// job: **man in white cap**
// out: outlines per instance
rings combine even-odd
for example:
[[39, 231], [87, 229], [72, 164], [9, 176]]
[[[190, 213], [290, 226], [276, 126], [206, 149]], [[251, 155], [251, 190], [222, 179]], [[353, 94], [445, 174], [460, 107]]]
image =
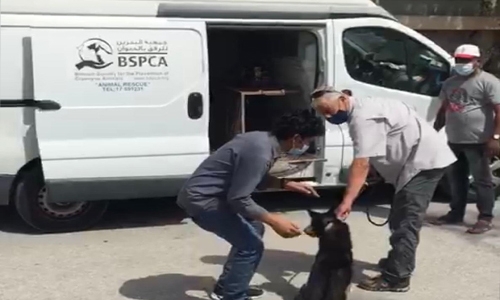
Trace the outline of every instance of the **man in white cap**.
[[491, 172], [489, 166], [491, 157], [499, 154], [500, 126], [500, 80], [480, 68], [480, 49], [474, 45], [466, 44], [458, 47], [454, 54], [456, 64], [454, 68], [457, 75], [449, 78], [443, 84], [440, 96], [442, 105], [438, 113], [434, 126], [437, 131], [445, 126], [448, 141], [458, 160], [450, 167], [450, 183], [452, 199], [450, 204], [451, 208], [450, 212], [434, 221], [435, 225], [450, 224], [458, 224], [462, 222], [465, 214], [469, 187], [469, 172], [473, 177], [476, 188], [477, 204], [479, 215], [476, 223], [466, 232], [474, 234], [479, 234], [489, 231], [492, 227], [492, 223], [495, 195]]
[[425, 214], [438, 184], [448, 166], [457, 160], [447, 144], [427, 122], [419, 117], [415, 111], [401, 101], [374, 98], [362, 99], [352, 97], [328, 87], [316, 90], [312, 95], [314, 108], [325, 117], [327, 121], [333, 124], [347, 123], [353, 143], [354, 159], [350, 167], [347, 185], [343, 200], [335, 212], [339, 218], [347, 218], [353, 204], [365, 182], [371, 164], [386, 181], [395, 186], [395, 197], [392, 204], [389, 225], [392, 232], [390, 239], [391, 249], [387, 258], [378, 262], [382, 270], [381, 275], [360, 283], [359, 287], [366, 290], [404, 292], [409, 290], [410, 277], [415, 268], [416, 251], [419, 241], [419, 235]]

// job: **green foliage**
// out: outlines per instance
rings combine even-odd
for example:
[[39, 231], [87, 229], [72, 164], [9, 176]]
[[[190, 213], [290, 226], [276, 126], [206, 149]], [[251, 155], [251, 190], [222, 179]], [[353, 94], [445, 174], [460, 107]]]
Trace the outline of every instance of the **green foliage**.
[[495, 8], [497, 4], [497, 0], [481, 0], [481, 15], [486, 16], [488, 16], [493, 15]]

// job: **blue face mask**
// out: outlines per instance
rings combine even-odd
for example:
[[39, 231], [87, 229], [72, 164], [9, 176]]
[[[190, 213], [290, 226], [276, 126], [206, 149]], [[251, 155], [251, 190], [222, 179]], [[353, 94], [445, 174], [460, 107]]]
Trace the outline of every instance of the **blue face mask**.
[[465, 76], [471, 75], [474, 71], [474, 68], [473, 63], [468, 63], [466, 64], [457, 64], [454, 66], [454, 70], [456, 71], [458, 75]]
[[304, 144], [302, 148], [298, 149], [297, 148], [293, 148], [288, 151], [288, 154], [292, 156], [300, 156], [302, 155], [308, 150], [309, 146], [310, 145]]
[[333, 124], [338, 125], [342, 124], [348, 121], [349, 115], [347, 111], [345, 111], [339, 110], [337, 113], [331, 116], [326, 119], [327, 121]]

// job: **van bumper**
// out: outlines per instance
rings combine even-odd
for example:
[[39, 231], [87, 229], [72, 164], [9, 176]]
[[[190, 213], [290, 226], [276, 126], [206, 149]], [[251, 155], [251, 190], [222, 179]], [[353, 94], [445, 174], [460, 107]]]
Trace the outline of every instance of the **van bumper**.
[[9, 204], [11, 188], [15, 178], [15, 175], [0, 175], [0, 205], [7, 205]]

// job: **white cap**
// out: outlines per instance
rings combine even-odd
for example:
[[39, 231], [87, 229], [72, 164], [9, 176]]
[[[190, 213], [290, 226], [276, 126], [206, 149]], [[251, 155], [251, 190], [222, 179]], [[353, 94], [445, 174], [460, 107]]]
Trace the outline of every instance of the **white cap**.
[[465, 44], [460, 46], [455, 50], [454, 57], [457, 58], [464, 58], [469, 59], [474, 58], [478, 58], [482, 55], [480, 55], [480, 50], [478, 46], [470, 44]]

